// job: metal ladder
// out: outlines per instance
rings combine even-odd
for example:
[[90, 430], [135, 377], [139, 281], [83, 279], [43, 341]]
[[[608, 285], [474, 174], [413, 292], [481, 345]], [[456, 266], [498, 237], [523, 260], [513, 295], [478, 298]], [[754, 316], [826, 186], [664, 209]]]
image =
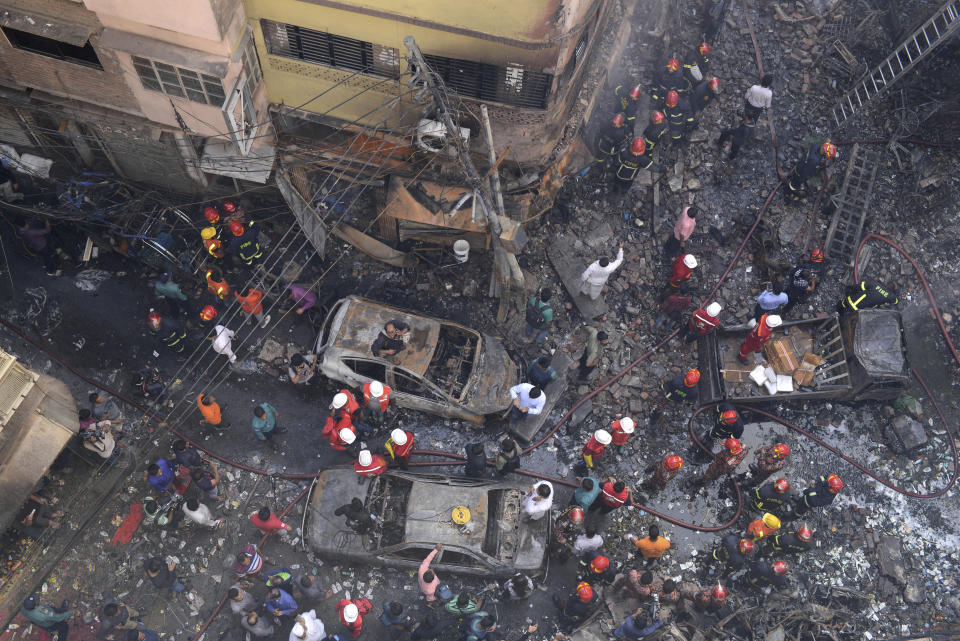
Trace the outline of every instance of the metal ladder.
[[873, 190], [883, 148], [877, 148], [855, 144], [852, 149], [850, 158], [839, 194], [831, 197], [835, 210], [827, 233], [824, 249], [825, 256], [837, 264], [852, 264], [853, 258], [862, 235], [865, 221], [873, 194]]
[[855, 114], [863, 105], [879, 96], [904, 73], [910, 70], [940, 44], [956, 32], [960, 26], [960, 0], [952, 0], [939, 8], [936, 13], [901, 43], [894, 51], [872, 71], [859, 80], [855, 86], [842, 97], [832, 111], [837, 126]]

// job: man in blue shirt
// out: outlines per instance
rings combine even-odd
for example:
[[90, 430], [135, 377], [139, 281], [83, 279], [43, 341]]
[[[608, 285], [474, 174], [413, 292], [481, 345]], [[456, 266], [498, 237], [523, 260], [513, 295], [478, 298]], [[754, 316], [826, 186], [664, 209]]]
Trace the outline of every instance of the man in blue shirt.
[[580, 485], [575, 491], [572, 499], [571, 504], [575, 503], [587, 511], [600, 493], [601, 489], [600, 481], [590, 476], [579, 478]]
[[789, 300], [780, 283], [774, 283], [772, 290], [766, 290], [759, 295], [754, 310], [754, 318], [758, 322], [763, 314], [770, 314], [774, 313], [782, 306], [787, 304]]
[[262, 441], [267, 441], [270, 446], [275, 450], [277, 446], [273, 442], [274, 435], [281, 434], [287, 430], [277, 427], [278, 411], [268, 403], [264, 402], [253, 409], [254, 417], [251, 424], [258, 439]]
[[174, 473], [168, 461], [164, 459], [159, 459], [147, 467], [147, 479], [153, 488], [158, 492], [165, 492], [174, 478]]
[[622, 639], [637, 640], [642, 639], [659, 629], [663, 624], [661, 620], [656, 620], [652, 623], [644, 626], [645, 620], [643, 613], [643, 608], [638, 608], [635, 613], [626, 617], [619, 627], [614, 632], [614, 637]]
[[20, 613], [33, 624], [52, 633], [56, 633], [60, 639], [66, 639], [69, 630], [68, 621], [74, 615], [73, 611], [67, 608], [68, 603], [64, 601], [61, 608], [56, 608], [40, 604], [39, 595], [32, 595], [25, 600], [20, 609]]
[[265, 602], [266, 609], [276, 616], [289, 615], [296, 613], [298, 607], [297, 603], [291, 595], [285, 591], [279, 588], [272, 588], [267, 595]]
[[543, 389], [559, 377], [555, 369], [551, 364], [552, 360], [549, 355], [544, 355], [535, 360], [528, 369], [527, 375], [529, 380], [535, 385]]

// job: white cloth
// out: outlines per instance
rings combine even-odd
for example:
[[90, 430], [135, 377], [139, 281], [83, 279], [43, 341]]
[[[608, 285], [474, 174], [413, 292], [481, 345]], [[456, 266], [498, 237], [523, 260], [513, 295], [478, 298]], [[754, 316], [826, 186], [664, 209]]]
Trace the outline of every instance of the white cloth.
[[189, 510], [185, 501], [182, 509], [187, 518], [194, 522], [207, 527], [216, 527], [219, 521], [218, 519], [214, 519], [212, 514], [207, 506], [200, 502], [196, 511]]
[[213, 342], [213, 349], [218, 353], [227, 356], [231, 363], [236, 361], [236, 356], [232, 350], [232, 339], [235, 334], [235, 332], [221, 325], [215, 326], [216, 337]]
[[302, 618], [305, 631], [303, 636], [294, 635], [294, 631], [297, 627], [295, 622], [294, 629], [290, 632], [289, 641], [321, 641], [326, 637], [324, 625], [320, 619], [316, 617], [315, 609], [299, 614], [297, 618]]
[[[522, 511], [532, 520], [538, 520], [550, 512], [552, 506], [554, 493], [552, 484], [548, 481], [538, 481], [533, 488], [524, 499]], [[538, 493], [538, 489], [544, 485], [548, 486], [551, 491], [549, 496], [545, 498], [541, 497]]]
[[605, 267], [600, 266], [599, 260], [592, 263], [584, 270], [581, 276], [580, 292], [589, 295], [591, 299], [595, 299], [599, 297], [603, 287], [613, 272], [622, 264], [624, 256], [622, 247], [620, 248], [616, 259]]
[[759, 85], [753, 85], [745, 92], [745, 99], [748, 103], [757, 108], [765, 109], [770, 107], [772, 103], [772, 90], [769, 88], [765, 88]]
[[545, 405], [546, 399], [545, 393], [541, 390], [540, 396], [536, 398], [529, 398], [529, 392], [535, 386], [528, 383], [522, 383], [515, 386], [510, 389], [511, 398], [515, 399], [519, 399], [519, 408], [528, 408], [527, 414], [532, 415], [537, 415], [541, 413]]
[[586, 534], [580, 534], [575, 540], [573, 546], [573, 551], [575, 555], [580, 556], [598, 549], [603, 546], [603, 538], [598, 534], [596, 534], [592, 537], [587, 537]]

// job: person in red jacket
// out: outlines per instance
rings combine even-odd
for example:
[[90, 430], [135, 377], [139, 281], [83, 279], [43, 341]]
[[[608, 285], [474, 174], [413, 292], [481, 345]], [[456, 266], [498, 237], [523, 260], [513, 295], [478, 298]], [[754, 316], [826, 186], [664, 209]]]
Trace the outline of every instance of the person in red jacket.
[[265, 534], [269, 535], [278, 532], [285, 534], [292, 528], [285, 523], [268, 507], [264, 506], [255, 513], [250, 516], [251, 523]]
[[341, 389], [333, 398], [329, 407], [332, 415], [339, 411], [341, 418], [345, 415], [353, 419], [354, 415], [361, 408], [352, 393], [346, 389]]
[[743, 342], [738, 355], [738, 359], [744, 363], [748, 362], [747, 358], [749, 354], [760, 351], [765, 343], [771, 338], [773, 329], [780, 326], [782, 322], [781, 316], [775, 315], [763, 314], [756, 325], [746, 337]]
[[412, 453], [414, 441], [414, 433], [396, 427], [391, 433], [389, 438], [384, 445], [393, 460], [398, 463], [401, 469], [407, 469], [410, 457]]
[[582, 453], [585, 469], [593, 469], [597, 459], [602, 458], [606, 448], [612, 441], [612, 437], [610, 433], [602, 429], [598, 429], [591, 437], [582, 449]]
[[691, 317], [685, 328], [686, 342], [689, 343], [703, 336], [720, 327], [719, 314], [722, 310], [722, 306], [716, 302], [712, 302], [704, 308], [698, 308]]
[[340, 451], [344, 451], [351, 447], [357, 440], [357, 433], [349, 417], [343, 417], [339, 421], [335, 422], [333, 418], [328, 416], [321, 435], [329, 440], [332, 449]]
[[597, 508], [602, 514], [606, 514], [621, 507], [626, 504], [632, 504], [633, 500], [632, 495], [632, 490], [625, 485], [622, 481], [618, 481], [613, 477], [609, 477], [606, 483], [602, 486], [600, 495], [589, 508], [592, 511]]
[[378, 381], [369, 381], [363, 385], [363, 407], [361, 411], [362, 419], [364, 423], [372, 424], [377, 428], [383, 425], [386, 419], [386, 414], [389, 407], [390, 399], [392, 391], [390, 387], [383, 384]]
[[666, 488], [667, 483], [675, 477], [676, 477], [683, 465], [683, 459], [678, 455], [668, 454], [657, 464], [652, 476], [642, 485], [643, 489], [649, 492], [659, 492]]
[[632, 418], [628, 417], [623, 417], [617, 420], [614, 420], [611, 424], [610, 432], [612, 440], [612, 444], [621, 447], [625, 445], [635, 430], [635, 424]]
[[383, 473], [387, 470], [387, 463], [384, 457], [377, 455], [372, 455], [369, 450], [364, 449], [359, 452], [358, 459], [353, 466], [356, 473], [361, 477], [370, 477], [377, 476]]
[[684, 254], [675, 258], [673, 262], [669, 282], [670, 287], [680, 289], [685, 287], [692, 274], [692, 270], [699, 266], [696, 258], [691, 254]]
[[701, 481], [704, 483], [714, 480], [722, 476], [732, 473], [740, 464], [745, 458], [750, 448], [744, 448], [741, 442], [737, 439], [731, 437], [724, 441], [725, 450], [715, 455], [714, 461], [705, 471]]
[[264, 316], [262, 302], [263, 296], [263, 292], [252, 287], [248, 287], [244, 296], [240, 296], [239, 292], [235, 291], [234, 294], [237, 301], [240, 302], [242, 311], [246, 314], [254, 316], [262, 328], [266, 327], [271, 319], [270, 315]]
[[336, 607], [341, 623], [351, 634], [352, 638], [356, 638], [361, 635], [363, 627], [363, 616], [369, 613], [372, 609], [372, 603], [366, 598], [359, 599], [343, 599], [337, 602]]

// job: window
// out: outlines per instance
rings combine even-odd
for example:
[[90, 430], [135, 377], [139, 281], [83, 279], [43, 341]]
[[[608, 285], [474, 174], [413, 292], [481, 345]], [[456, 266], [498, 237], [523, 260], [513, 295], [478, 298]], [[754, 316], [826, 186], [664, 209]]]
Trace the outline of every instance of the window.
[[249, 37], [242, 51], [243, 68], [245, 73], [245, 81], [248, 98], [252, 98], [262, 78], [262, 72], [253, 37]]
[[221, 79], [210, 75], [177, 67], [164, 63], [136, 56], [130, 56], [142, 84], [144, 88], [164, 93], [168, 95], [219, 107], [224, 103], [225, 95]]
[[428, 385], [425, 381], [395, 369], [394, 372], [394, 379], [397, 392], [413, 395], [424, 400], [435, 402], [441, 402], [445, 401], [438, 392]]
[[64, 61], [99, 69], [103, 68], [96, 53], [91, 44], [87, 42], [82, 46], [77, 46], [49, 38], [6, 27], [0, 27], [2, 31], [14, 48]]
[[525, 70], [521, 65], [510, 63], [505, 69], [488, 64], [424, 54], [425, 59], [430, 66], [444, 81], [448, 87], [463, 96], [480, 100], [493, 101], [526, 108], [545, 109], [553, 77], [549, 74]]
[[399, 53], [396, 48], [386, 47], [334, 34], [263, 19], [261, 24], [267, 49], [271, 54], [317, 64], [392, 78], [399, 74]]
[[468, 553], [457, 552], [446, 548], [442, 551], [441, 562], [443, 564], [474, 568], [483, 567], [483, 564], [476, 558]]
[[418, 563], [422, 562], [425, 557], [432, 551], [433, 547], [425, 547], [407, 546], [394, 551], [390, 552], [390, 556], [400, 559], [414, 561]]
[[362, 377], [367, 377], [377, 381], [385, 382], [385, 372], [386, 368], [384, 364], [365, 360], [355, 359], [343, 359], [343, 364]]

